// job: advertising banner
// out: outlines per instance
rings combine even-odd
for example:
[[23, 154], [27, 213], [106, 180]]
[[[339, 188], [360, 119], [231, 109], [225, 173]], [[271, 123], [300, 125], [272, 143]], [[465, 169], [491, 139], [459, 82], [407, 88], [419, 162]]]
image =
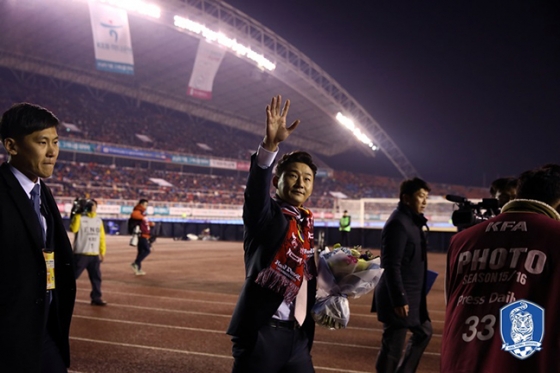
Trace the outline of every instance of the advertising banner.
[[192, 73], [187, 90], [187, 95], [206, 100], [211, 100], [212, 96], [212, 90], [213, 82], [219, 67], [225, 55], [225, 50], [216, 45], [211, 44], [201, 39], [199, 43], [198, 49]]
[[174, 163], [184, 164], [189, 165], [198, 166], [209, 167], [210, 165], [210, 159], [206, 158], [191, 156], [173, 155], [170, 160]]
[[59, 149], [62, 150], [74, 151], [78, 152], [89, 153], [93, 153], [96, 151], [95, 146], [94, 144], [88, 143], [76, 142], [78, 141], [59, 140]]
[[250, 162], [241, 161], [237, 161], [236, 168], [239, 171], [249, 171], [250, 167]]
[[100, 214], [113, 214], [117, 215], [121, 213], [121, 206], [119, 205], [110, 205], [100, 204], [97, 209], [97, 213]]
[[120, 9], [93, 1], [89, 1], [90, 18], [92, 29], [97, 70], [133, 75], [134, 71], [133, 50], [132, 52], [131, 38], [127, 14], [126, 10]]
[[168, 207], [164, 207], [156, 206], [154, 208], [153, 214], [156, 215], [169, 215], [170, 213], [170, 211]]
[[192, 208], [192, 217], [212, 217], [216, 218], [221, 217], [231, 217], [229, 218], [238, 217], [242, 217], [243, 211], [242, 209], [214, 209]]
[[192, 208], [188, 207], [170, 207], [169, 210], [169, 215], [176, 216], [181, 216], [184, 218], [193, 216], [192, 215]]
[[216, 159], [211, 159], [210, 162], [210, 167], [217, 168], [235, 170], [237, 169], [237, 162], [233, 161], [229, 161]]
[[133, 158], [142, 159], [156, 160], [163, 161], [170, 161], [169, 157], [166, 153], [155, 151], [124, 148], [113, 146], [106, 146], [104, 145], [100, 147], [100, 153], [109, 155], [113, 155]]
[[124, 215], [130, 215], [132, 213], [133, 209], [134, 206], [121, 205], [120, 208], [120, 213]]

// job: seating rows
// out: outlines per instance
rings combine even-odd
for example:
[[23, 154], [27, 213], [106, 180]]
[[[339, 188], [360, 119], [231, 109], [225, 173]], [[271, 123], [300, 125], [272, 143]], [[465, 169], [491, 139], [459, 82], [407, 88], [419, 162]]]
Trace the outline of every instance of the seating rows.
[[[52, 178], [48, 182], [56, 196], [62, 197], [75, 196], [90, 196], [93, 192], [98, 199], [133, 200], [144, 197], [152, 200], [192, 204], [194, 206], [211, 205], [242, 205], [244, 188], [246, 180], [246, 172], [233, 175], [216, 175], [170, 171], [166, 170], [123, 167], [117, 168], [113, 165], [59, 161]], [[374, 198], [398, 198], [399, 180], [363, 174], [354, 174], [344, 171], [335, 171], [332, 178], [316, 178], [313, 194], [308, 202], [309, 207], [328, 209], [337, 209], [337, 199], [330, 192], [344, 193], [349, 199]], [[477, 198], [472, 189], [450, 186], [435, 185], [431, 195], [456, 194], [470, 191], [469, 198]], [[162, 186], [152, 179], [163, 179], [171, 186]]]
[[[0, 107], [3, 112], [15, 102], [32, 102], [50, 109], [64, 122], [76, 125], [80, 131], [63, 128], [59, 132], [62, 139], [85, 139], [105, 143], [132, 146], [144, 149], [157, 149], [191, 154], [247, 160], [250, 153], [261, 140], [259, 136], [207, 121], [201, 122], [187, 115], [145, 104], [137, 106], [125, 99], [108, 93], [94, 94], [84, 87], [76, 86], [57, 88], [48, 79], [34, 78], [33, 84], [17, 82], [9, 71], [0, 68]], [[97, 198], [112, 199], [136, 199], [143, 197], [160, 201], [236, 205], [242, 204], [246, 173], [218, 176], [218, 175], [186, 173], [166, 170], [119, 167], [94, 163], [83, 163], [60, 160], [53, 177], [49, 181], [56, 195], [63, 197], [83, 195], [90, 193], [94, 190]], [[331, 178], [317, 178], [313, 195], [308, 204], [313, 207], [334, 208], [336, 200], [329, 192], [340, 192], [353, 199], [366, 198], [397, 198], [400, 179], [335, 170]], [[455, 194], [471, 198], [488, 197], [488, 189], [463, 186], [431, 183], [433, 195]], [[161, 187], [149, 179], [160, 178], [172, 183], [171, 187]], [[137, 134], [149, 137], [151, 142], [142, 141]], [[318, 157], [319, 166], [325, 166]], [[284, 148], [283, 152], [294, 149]]]

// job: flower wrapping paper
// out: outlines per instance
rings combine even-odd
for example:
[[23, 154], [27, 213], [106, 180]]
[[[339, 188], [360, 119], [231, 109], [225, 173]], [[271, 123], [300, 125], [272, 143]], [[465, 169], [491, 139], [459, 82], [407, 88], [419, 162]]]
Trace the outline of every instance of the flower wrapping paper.
[[333, 250], [326, 249], [316, 256], [318, 274], [317, 279], [318, 286], [316, 302], [311, 312], [316, 323], [330, 329], [339, 329], [347, 327], [350, 317], [350, 312], [348, 298], [357, 298], [372, 291], [378, 283], [383, 271], [380, 265], [380, 257], [369, 260], [358, 259], [349, 248], [339, 247]]

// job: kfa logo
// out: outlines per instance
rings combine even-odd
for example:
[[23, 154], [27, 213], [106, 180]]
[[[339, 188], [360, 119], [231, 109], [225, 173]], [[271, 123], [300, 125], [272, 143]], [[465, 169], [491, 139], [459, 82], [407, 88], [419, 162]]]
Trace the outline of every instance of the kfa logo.
[[500, 330], [503, 343], [502, 350], [508, 351], [514, 356], [520, 359], [525, 359], [529, 357], [534, 353], [541, 350], [541, 344], [544, 334], [544, 309], [536, 304], [525, 300], [519, 300], [500, 309]]

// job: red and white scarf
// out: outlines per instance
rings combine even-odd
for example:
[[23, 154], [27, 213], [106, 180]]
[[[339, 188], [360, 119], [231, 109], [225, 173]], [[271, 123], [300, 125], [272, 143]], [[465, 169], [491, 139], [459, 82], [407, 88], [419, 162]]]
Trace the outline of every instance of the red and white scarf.
[[299, 208], [288, 204], [278, 199], [275, 199], [280, 206], [284, 215], [289, 222], [289, 226], [285, 237], [270, 266], [262, 270], [255, 281], [259, 286], [266, 287], [280, 294], [282, 294], [286, 302], [290, 303], [295, 299], [303, 280], [304, 276], [307, 280], [311, 280], [314, 276], [315, 270], [308, 266], [313, 262], [314, 245], [313, 226], [314, 220], [311, 211], [303, 208]]

